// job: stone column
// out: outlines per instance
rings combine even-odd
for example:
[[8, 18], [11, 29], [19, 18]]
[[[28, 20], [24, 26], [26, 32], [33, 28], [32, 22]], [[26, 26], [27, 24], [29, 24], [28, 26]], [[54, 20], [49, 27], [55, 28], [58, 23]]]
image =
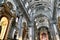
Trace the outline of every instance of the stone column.
[[28, 32], [29, 37], [29, 40], [34, 40], [34, 28], [35, 27], [31, 26], [29, 28], [29, 34]]
[[31, 11], [30, 17], [29, 28], [29, 35], [28, 33], [29, 37], [29, 40], [34, 40], [34, 20], [33, 13]]
[[18, 23], [19, 33], [19, 40], [22, 40], [22, 16], [20, 16], [19, 19]]
[[51, 36], [51, 40], [55, 40], [53, 39], [55, 34], [54, 31], [53, 23], [50, 23], [49, 31], [50, 31]]
[[59, 40], [59, 35], [57, 29], [56, 24], [53, 24], [53, 25], [55, 32], [55, 36], [56, 40]]
[[9, 23], [9, 25], [7, 29], [7, 31], [5, 35], [6, 35], [4, 39], [5, 40], [7, 39], [10, 29], [12, 24], [11, 24], [13, 20], [13, 17], [12, 17]]
[[28, 32], [29, 40], [34, 40], [34, 22], [32, 16], [31, 18], [31, 22], [29, 22], [29, 28], [28, 26], [29, 30], [29, 34]]

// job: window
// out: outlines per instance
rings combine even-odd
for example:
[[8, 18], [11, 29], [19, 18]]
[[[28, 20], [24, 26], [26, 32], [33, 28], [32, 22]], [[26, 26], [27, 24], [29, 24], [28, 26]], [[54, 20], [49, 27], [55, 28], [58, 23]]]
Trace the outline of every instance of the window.
[[2, 17], [1, 20], [1, 26], [7, 26], [8, 24], [8, 19], [6, 17]]
[[1, 35], [0, 33], [0, 39], [3, 39], [8, 25], [8, 19], [6, 17], [2, 17], [0, 22], [0, 26], [1, 30], [0, 28]]

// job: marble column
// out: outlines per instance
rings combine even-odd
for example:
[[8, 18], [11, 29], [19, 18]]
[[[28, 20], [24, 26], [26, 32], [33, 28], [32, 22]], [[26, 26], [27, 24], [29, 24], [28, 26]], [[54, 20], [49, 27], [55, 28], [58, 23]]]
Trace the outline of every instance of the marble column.
[[59, 35], [57, 29], [56, 24], [53, 24], [53, 25], [55, 32], [55, 36], [56, 40], [59, 40]]
[[20, 16], [19, 19], [18, 23], [19, 33], [19, 40], [22, 40], [22, 16]]
[[28, 33], [29, 37], [29, 40], [34, 40], [34, 28], [33, 27], [29, 27], [29, 35]]

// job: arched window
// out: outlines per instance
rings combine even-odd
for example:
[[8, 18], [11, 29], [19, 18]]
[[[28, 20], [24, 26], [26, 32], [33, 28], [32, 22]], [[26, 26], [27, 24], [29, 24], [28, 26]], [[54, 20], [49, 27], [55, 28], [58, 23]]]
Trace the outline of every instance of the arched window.
[[8, 19], [6, 17], [2, 17], [1, 20], [1, 26], [3, 27], [4, 26], [8, 26]]
[[8, 18], [6, 17], [2, 17], [0, 23], [1, 30], [0, 28], [1, 31], [0, 38], [3, 39], [8, 25]]

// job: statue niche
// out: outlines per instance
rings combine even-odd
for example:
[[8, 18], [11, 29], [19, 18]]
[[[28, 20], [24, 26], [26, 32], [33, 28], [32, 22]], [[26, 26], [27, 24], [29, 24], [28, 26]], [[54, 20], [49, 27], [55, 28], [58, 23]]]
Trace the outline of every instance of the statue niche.
[[27, 40], [28, 36], [27, 31], [27, 27], [26, 22], [23, 22], [23, 33], [22, 37], [24, 38], [21, 39], [26, 40]]

